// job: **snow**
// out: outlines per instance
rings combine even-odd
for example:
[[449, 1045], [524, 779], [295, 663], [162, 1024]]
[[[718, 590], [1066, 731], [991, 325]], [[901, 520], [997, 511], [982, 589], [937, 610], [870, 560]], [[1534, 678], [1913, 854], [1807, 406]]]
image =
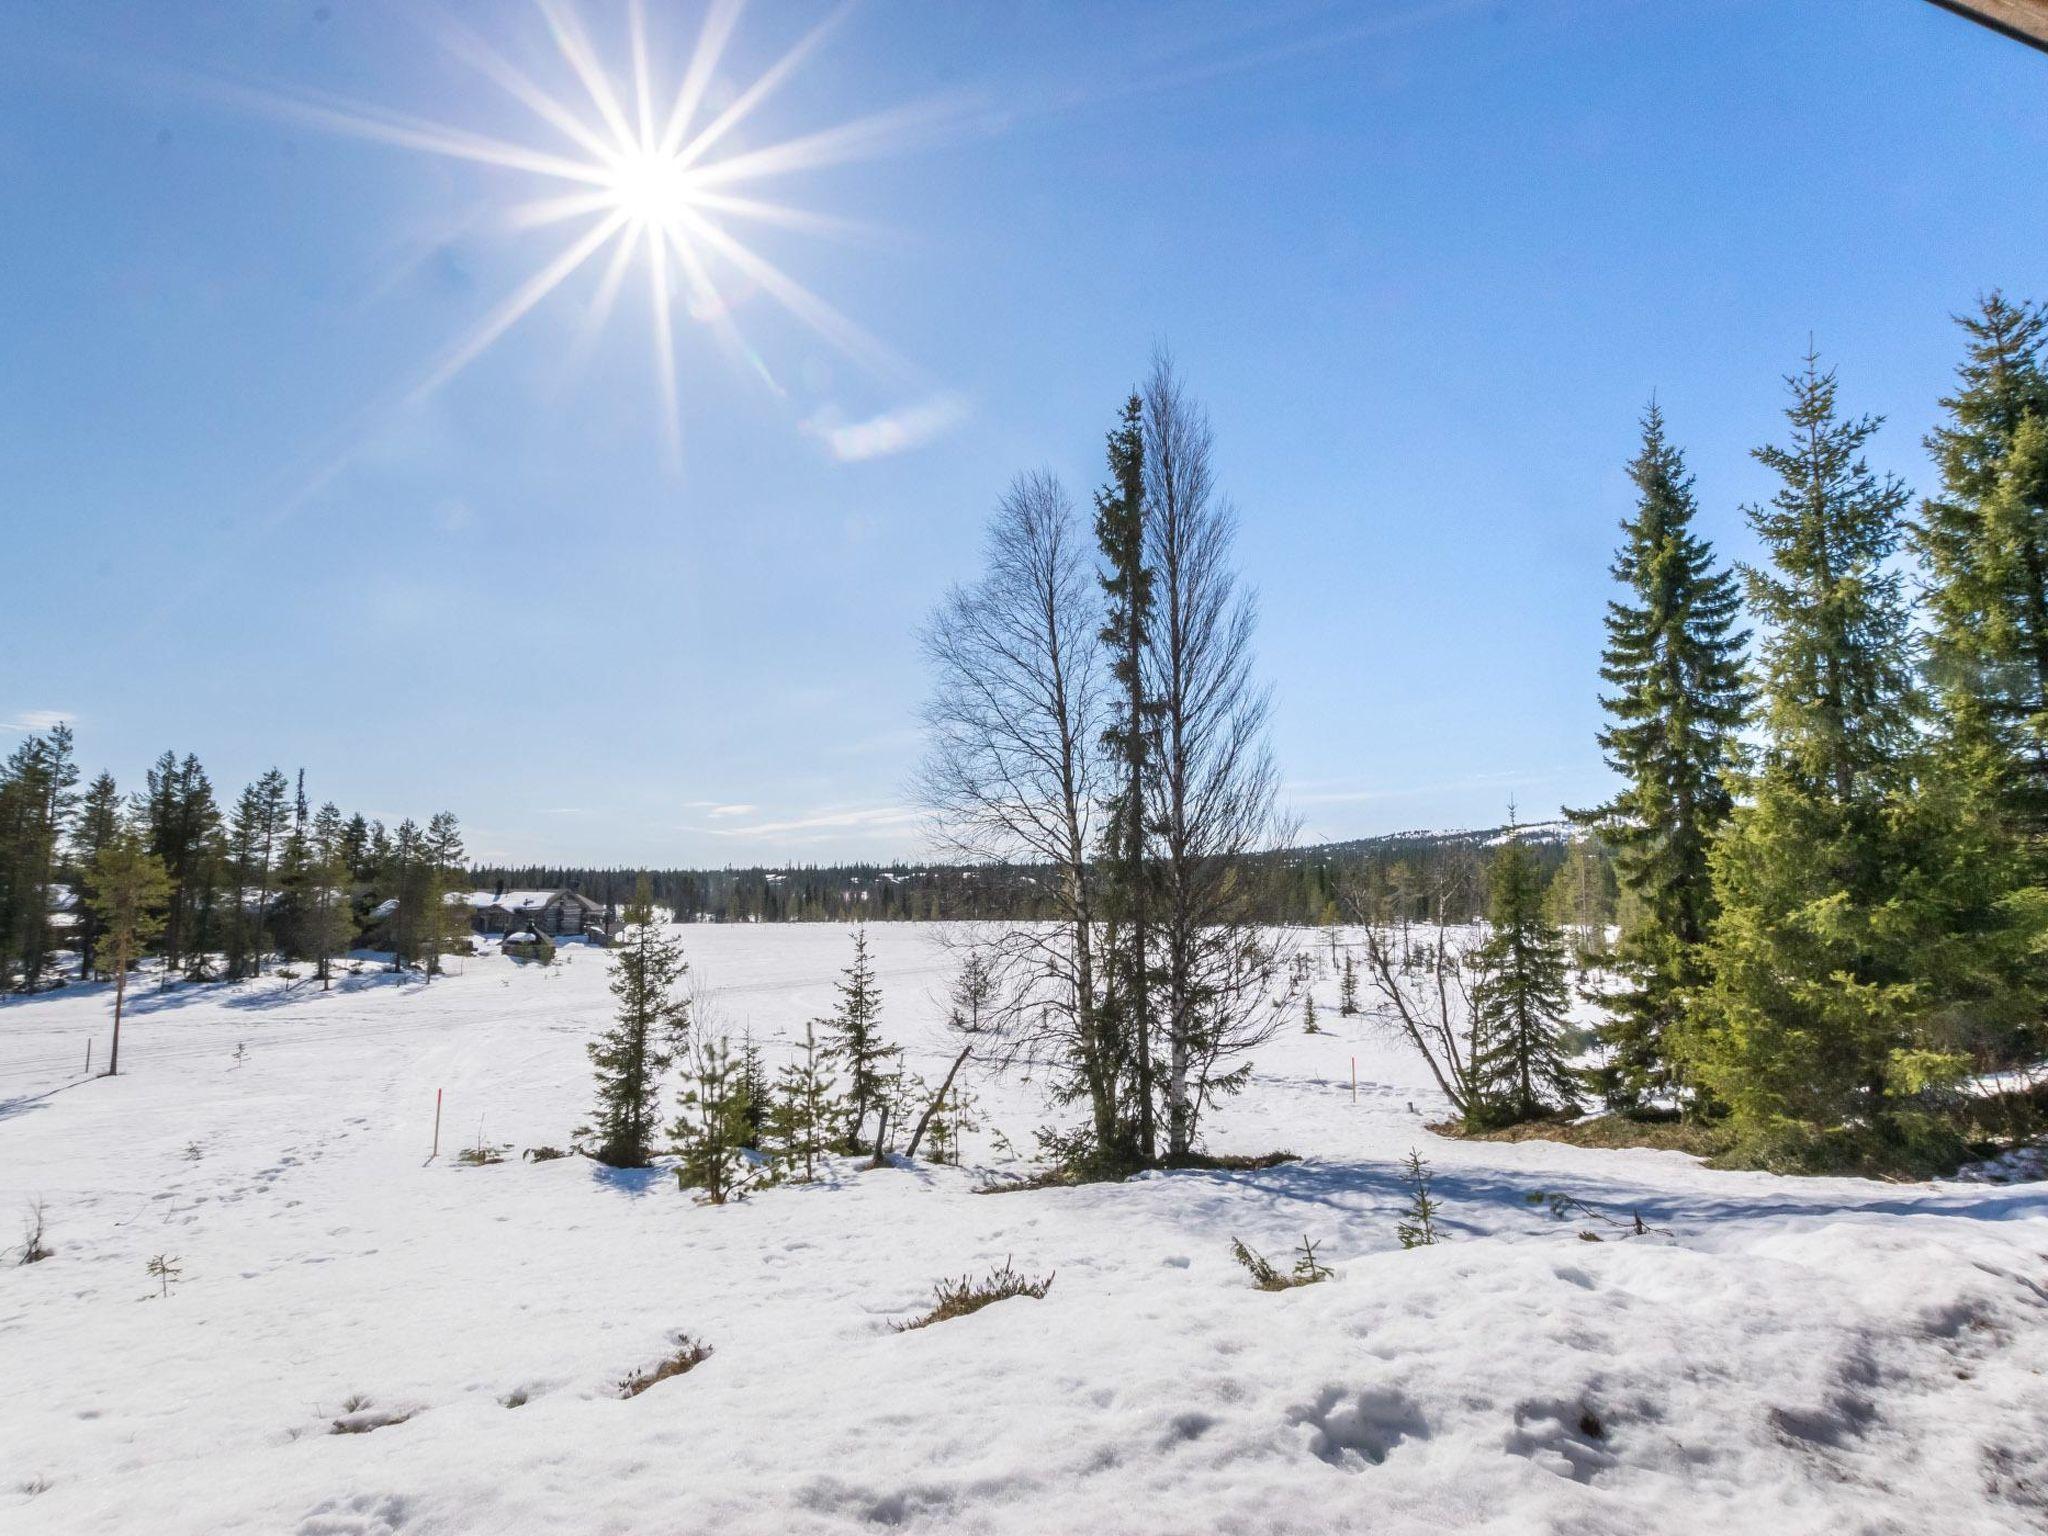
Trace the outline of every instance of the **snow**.
[[[0, 1216], [43, 1198], [54, 1258], [0, 1272], [0, 1527], [11, 1533], [859, 1532], [881, 1527], [968, 1532], [2016, 1532], [2048, 1522], [2048, 1191], [2036, 1183], [1879, 1184], [1712, 1172], [1679, 1154], [1443, 1141], [1422, 1128], [1441, 1108], [1417, 1062], [1338, 1007], [1333, 975], [1318, 981], [1319, 1036], [1291, 1025], [1262, 1052], [1252, 1089], [1213, 1117], [1213, 1151], [1297, 1150], [1304, 1160], [1255, 1173], [1160, 1173], [1121, 1185], [977, 1195], [988, 1169], [1011, 1172], [988, 1130], [967, 1137], [973, 1169], [834, 1166], [831, 1179], [715, 1209], [691, 1204], [665, 1172], [612, 1173], [580, 1159], [463, 1166], [461, 1148], [565, 1146], [588, 1106], [587, 1040], [609, 1015], [606, 954], [572, 943], [545, 969], [486, 954], [430, 984], [365, 968], [327, 992], [277, 979], [134, 994], [118, 1079], [79, 1080], [87, 1038], [103, 1057], [109, 990], [85, 986], [0, 1005]], [[705, 1021], [783, 1052], [826, 1009], [851, 945], [835, 926], [693, 925], [683, 929]], [[934, 1082], [951, 1054], [939, 1025], [949, 962], [933, 929], [880, 924], [869, 935], [890, 1029]], [[1053, 1289], [909, 1334], [888, 1326], [925, 1308], [933, 1282], [1009, 1259]], [[1257, 1293], [1228, 1254], [1235, 1235], [1284, 1265], [1304, 1232], [1339, 1273], [1328, 1284]], [[1409, 1148], [1432, 1161], [1448, 1242], [1405, 1253], [1394, 1239]], [[977, 1080], [984, 1122], [1020, 1147], [1053, 1119], [1040, 1082]], [[716, 1351], [693, 1371], [622, 1401], [618, 1381], [666, 1356], [684, 1331]], [[1668, 1231], [1640, 1236], [1529, 1200], [1543, 1191]], [[144, 1266], [159, 1253], [180, 1268], [166, 1299]], [[436, 1092], [442, 1092], [441, 1157], [428, 1161]]]

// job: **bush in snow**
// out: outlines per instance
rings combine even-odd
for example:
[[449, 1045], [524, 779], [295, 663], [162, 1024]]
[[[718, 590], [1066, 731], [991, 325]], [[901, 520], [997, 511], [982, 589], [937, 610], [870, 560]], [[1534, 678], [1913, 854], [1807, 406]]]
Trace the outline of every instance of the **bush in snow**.
[[23, 1218], [23, 1240], [17, 1264], [23, 1266], [51, 1257], [51, 1250], [44, 1245], [46, 1210], [44, 1202], [38, 1198], [27, 1205]]
[[1235, 1237], [1232, 1241], [1232, 1254], [1251, 1276], [1257, 1289], [1267, 1291], [1278, 1291], [1321, 1282], [1333, 1276], [1334, 1271], [1319, 1261], [1317, 1245], [1304, 1234], [1291, 1273], [1283, 1274], [1265, 1257]]
[[676, 1350], [652, 1367], [631, 1373], [619, 1383], [620, 1396], [629, 1399], [637, 1396], [659, 1382], [688, 1372], [712, 1354], [712, 1348], [685, 1333], [676, 1335]]
[[170, 1285], [181, 1277], [181, 1265], [176, 1257], [159, 1254], [150, 1259], [146, 1266], [146, 1273], [160, 1283], [160, 1297], [167, 1298]]
[[966, 1274], [957, 1281], [943, 1280], [934, 1286], [934, 1305], [930, 1311], [916, 1318], [893, 1325], [898, 1332], [920, 1329], [935, 1323], [968, 1315], [995, 1302], [1019, 1296], [1041, 1299], [1047, 1294], [1055, 1277], [1050, 1275], [1038, 1280], [1029, 1279], [1015, 1270], [1007, 1257], [1004, 1264], [978, 1281]]

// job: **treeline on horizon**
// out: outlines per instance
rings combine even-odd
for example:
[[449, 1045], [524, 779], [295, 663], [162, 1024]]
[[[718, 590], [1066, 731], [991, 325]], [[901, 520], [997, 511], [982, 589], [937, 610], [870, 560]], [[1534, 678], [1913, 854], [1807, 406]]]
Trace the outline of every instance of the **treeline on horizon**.
[[[894, 862], [739, 866], [711, 869], [537, 865], [477, 865], [471, 874], [478, 889], [568, 888], [622, 910], [645, 879], [655, 904], [687, 920], [738, 922], [1037, 921], [1058, 916], [1046, 865]], [[1357, 892], [1386, 892], [1367, 903], [1375, 910], [1391, 902], [1416, 922], [1472, 923], [1486, 909], [1486, 850], [1509, 832], [1506, 827], [1465, 832], [1413, 833], [1277, 851], [1247, 858], [1244, 872], [1256, 920], [1270, 924], [1325, 925], [1355, 920]], [[1536, 837], [1528, 840], [1545, 875], [1558, 871], [1568, 857], [1563, 839]], [[1596, 837], [1589, 856], [1610, 863]], [[1611, 890], [1603, 911], [1613, 911]]]

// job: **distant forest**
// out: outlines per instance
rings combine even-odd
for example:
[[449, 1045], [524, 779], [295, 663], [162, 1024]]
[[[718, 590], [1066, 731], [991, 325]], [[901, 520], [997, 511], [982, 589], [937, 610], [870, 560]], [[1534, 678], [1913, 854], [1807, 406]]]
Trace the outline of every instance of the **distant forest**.
[[[723, 922], [810, 922], [1051, 919], [1057, 915], [1044, 869], [1030, 866], [929, 863], [853, 863], [696, 869], [595, 868], [562, 866], [474, 866], [471, 874], [479, 889], [565, 886], [601, 902], [623, 907], [642, 877], [649, 881], [654, 901], [687, 919]], [[1416, 831], [1291, 849], [1252, 858], [1243, 874], [1255, 887], [1260, 920], [1278, 925], [1363, 921], [1367, 914], [1390, 912], [1416, 922], [1477, 920], [1485, 911], [1487, 852], [1513, 836], [1531, 848], [1547, 877], [1564, 864], [1571, 842], [1562, 823], [1461, 831]]]

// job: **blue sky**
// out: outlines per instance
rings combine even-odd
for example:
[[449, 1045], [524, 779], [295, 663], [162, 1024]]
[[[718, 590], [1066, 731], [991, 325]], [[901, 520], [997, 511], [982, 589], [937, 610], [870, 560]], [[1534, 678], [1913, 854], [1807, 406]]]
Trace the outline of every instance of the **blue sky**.
[[[736, 271], [719, 287], [748, 359], [687, 314], [674, 325], [681, 453], [668, 442], [646, 278], [634, 267], [604, 325], [587, 324], [603, 263], [593, 260], [443, 385], [419, 383], [580, 227], [512, 228], [506, 210], [560, 184], [323, 128], [302, 107], [337, 96], [558, 152], [569, 142], [400, 8], [351, 1], [13, 6], [0, 24], [0, 550], [0, 723], [74, 717], [85, 763], [131, 783], [165, 746], [199, 753], [226, 792], [271, 764], [306, 768], [313, 794], [389, 817], [454, 807], [477, 855], [584, 862], [715, 863], [916, 853], [921, 841], [905, 799], [924, 680], [913, 629], [948, 581], [972, 574], [986, 511], [1016, 471], [1049, 466], [1084, 501], [1117, 403], [1164, 341], [1214, 416], [1220, 479], [1238, 505], [1288, 799], [1317, 837], [1499, 820], [1511, 795], [1529, 817], [1602, 794], [1595, 678], [1606, 573], [1639, 411], [1654, 390], [1697, 473], [1706, 529], [1732, 556], [1750, 550], [1737, 508], [1767, 490], [1746, 451], [1779, 428], [1780, 382], [1812, 337], [1841, 372], [1846, 405], [1889, 417], [1874, 457], [1924, 487], [1920, 442], [1959, 350], [1949, 316], [1988, 286], [2048, 298], [2048, 59], [1912, 0], [1598, 0], [1266, 6], [868, 4], [855, 8], [721, 146], [739, 154], [893, 108], [912, 108], [878, 155], [779, 175], [758, 196], [864, 226], [852, 239], [738, 219], [725, 227], [892, 354], [853, 356]], [[448, 9], [539, 85], [590, 115], [539, 11], [509, 1]], [[825, 12], [759, 3], [741, 18], [705, 98], [715, 117]], [[650, 4], [652, 76], [673, 87], [702, 11]], [[614, 75], [628, 75], [626, 12], [588, 0], [579, 13]]]

